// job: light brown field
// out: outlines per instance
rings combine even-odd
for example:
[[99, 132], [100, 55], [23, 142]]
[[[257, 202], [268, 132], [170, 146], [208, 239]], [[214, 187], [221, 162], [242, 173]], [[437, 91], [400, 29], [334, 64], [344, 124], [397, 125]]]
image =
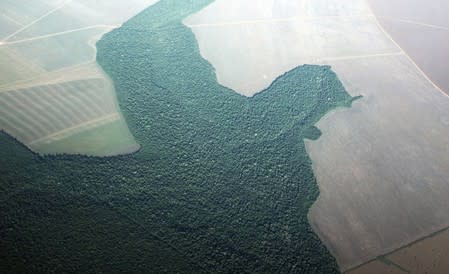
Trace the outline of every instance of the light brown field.
[[399, 249], [370, 262], [355, 268], [347, 272], [349, 274], [382, 273], [405, 273], [422, 274], [420, 273], [438, 274], [449, 273], [449, 230], [445, 229], [421, 240]]
[[449, 95], [449, 79], [448, 75], [449, 69], [449, 35], [449, 18], [448, 14], [449, 6], [449, 2], [445, 0], [435, 0], [431, 2], [419, 0], [368, 0], [371, 6], [381, 24], [393, 38], [399, 44], [437, 85]]
[[388, 259], [392, 261], [413, 273], [449, 273], [449, 230], [444, 231], [436, 235], [418, 242], [412, 245], [399, 250], [387, 256]]

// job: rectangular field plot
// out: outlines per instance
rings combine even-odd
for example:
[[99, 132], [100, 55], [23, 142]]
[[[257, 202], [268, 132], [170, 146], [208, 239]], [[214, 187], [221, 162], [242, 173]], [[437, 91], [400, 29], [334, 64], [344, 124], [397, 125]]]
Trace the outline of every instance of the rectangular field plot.
[[62, 153], [79, 154], [105, 156], [125, 154], [132, 153], [139, 149], [139, 145], [134, 141], [134, 137], [130, 133], [124, 120], [119, 114], [113, 114], [103, 118], [99, 118], [91, 123], [75, 128], [73, 133], [67, 130], [67, 136], [65, 132], [59, 135], [57, 134], [51, 138], [46, 139], [29, 145], [33, 150], [43, 154], [55, 154]]
[[113, 1], [103, 0], [97, 1], [83, 0], [68, 2], [44, 18], [43, 18], [26, 29], [10, 37], [9, 41], [16, 41], [41, 36], [53, 34], [101, 25], [118, 25], [124, 22], [137, 13], [153, 3], [157, 2], [157, 0], [148, 1], [142, 0], [120, 1], [117, 0]]
[[426, 0], [370, 0], [368, 1], [380, 23], [391, 36], [418, 65], [436, 85], [449, 95], [449, 81], [448, 77], [449, 67], [448, 59], [449, 61], [449, 18], [448, 14], [449, 6], [449, 1], [443, 0], [434, 0], [431, 5]]
[[32, 40], [15, 44], [8, 45], [25, 58], [37, 64], [46, 70], [51, 71], [84, 63], [94, 61], [96, 52], [95, 43], [107, 29], [101, 28], [96, 29], [91, 29], [60, 35], [50, 37], [43, 39]]
[[342, 1], [326, 0], [297, 0], [293, 1], [289, 0], [278, 1], [268, 0], [217, 0], [200, 11], [190, 16], [183, 21], [186, 25], [209, 24], [217, 24], [243, 22], [272, 21], [304, 17], [309, 17], [339, 16], [343, 17], [366, 16], [371, 14], [370, 10], [365, 1], [361, 0]]
[[377, 259], [362, 265], [346, 272], [348, 274], [360, 274], [397, 273], [399, 274], [404, 273], [449, 273], [449, 230], [445, 229], [411, 244], [392, 252], [392, 253], [381, 256]]
[[[102, 69], [94, 62], [90, 63], [66, 68], [58, 70], [52, 72], [48, 72], [43, 70], [35, 77], [25, 77], [25, 79], [8, 83], [0, 86], [0, 93], [3, 91], [7, 91], [32, 88], [32, 87], [50, 85], [76, 81], [86, 79], [105, 79], [105, 81], [109, 81], [106, 77]], [[27, 65], [30, 67], [32, 65]]]
[[449, 2], [446, 0], [434, 0], [429, 4], [430, 2], [423, 0], [368, 0], [369, 5], [373, 10], [375, 14], [381, 18], [387, 17], [391, 19], [404, 19], [420, 23], [446, 27], [449, 28], [449, 16], [448, 18]]
[[446, 230], [430, 237], [426, 238], [411, 245], [403, 248], [387, 256], [388, 259], [406, 269], [412, 273], [449, 273], [449, 230]]
[[47, 13], [63, 3], [65, 0], [41, 0], [37, 1], [21, 0], [2, 0], [0, 3], [0, 11], [1, 9], [0, 17], [6, 18], [10, 21], [16, 22], [18, 24], [24, 26], [31, 23], [37, 19], [43, 16]]
[[104, 80], [100, 79], [92, 79], [52, 85], [40, 86], [24, 89], [6, 91], [0, 92], [0, 106], [1, 128], [13, 133], [15, 137], [26, 144], [39, 141], [58, 132], [84, 124], [94, 119], [116, 113], [116, 108], [113, 95], [109, 93], [108, 87]]

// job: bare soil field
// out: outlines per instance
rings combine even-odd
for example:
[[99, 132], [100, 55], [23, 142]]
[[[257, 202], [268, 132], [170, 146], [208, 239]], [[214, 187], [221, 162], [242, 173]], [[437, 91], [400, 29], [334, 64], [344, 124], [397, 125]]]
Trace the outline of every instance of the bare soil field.
[[363, 1], [346, 1], [342, 3], [327, 0], [317, 1], [287, 1], [275, 2], [267, 0], [261, 1], [237, 1], [223, 2], [219, 0], [197, 13], [188, 18], [183, 22], [190, 27], [197, 37], [202, 55], [213, 64], [217, 72], [218, 81], [244, 95], [251, 96], [267, 87], [279, 75], [301, 64], [317, 64], [326, 59], [354, 57], [377, 54], [394, 54], [399, 51], [374, 23], [368, 8]]
[[399, 250], [387, 256], [388, 259], [408, 270], [411, 273], [449, 273], [449, 231], [447, 230], [442, 232]]
[[[157, 1], [153, 0], [111, 1], [55, 0], [26, 1], [25, 0], [1, 2], [0, 25], [0, 95], [0, 128], [13, 136], [33, 150], [42, 154], [53, 153], [81, 153], [91, 155], [105, 156], [133, 152], [139, 148], [128, 128], [116, 101], [114, 86], [110, 80], [96, 63], [96, 51], [95, 44], [102, 35], [118, 26], [139, 12]], [[104, 135], [107, 131], [109, 138]]]
[[342, 270], [346, 270], [426, 236], [449, 225], [449, 155], [449, 98], [436, 87], [401, 47], [384, 30], [368, 4], [362, 0], [340, 1], [333, 0], [313, 1], [245, 1], [217, 1], [184, 21], [196, 35], [202, 55], [215, 67], [219, 82], [246, 96], [251, 96], [264, 88], [276, 77], [292, 67], [306, 63], [330, 65], [352, 96], [363, 95], [362, 99], [355, 101], [352, 108], [331, 112], [316, 125], [324, 133], [317, 141], [305, 141], [320, 188], [320, 197], [309, 213], [309, 219], [316, 232], [337, 259]]
[[392, 253], [382, 256], [377, 259], [348, 271], [347, 274], [384, 273], [449, 273], [449, 230], [445, 229], [444, 230], [392, 252]]
[[[397, 52], [396, 48], [384, 38], [382, 34], [369, 17], [360, 17], [350, 18], [311, 16], [313, 17], [295, 18], [282, 21], [269, 19], [254, 22], [250, 21], [244, 21], [234, 24], [190, 25], [200, 42], [200, 48], [203, 56], [214, 64], [219, 82], [224, 85], [232, 88], [246, 96], [251, 96], [269, 86], [274, 79], [281, 73], [292, 69], [300, 64], [309, 63], [318, 63], [322, 60], [337, 58], [344, 56], [361, 56], [375, 54], [387, 54]], [[366, 32], [373, 35], [367, 37]], [[234, 64], [239, 59], [238, 66]]]
[[448, 14], [449, 6], [449, 1], [439, 0], [430, 2], [421, 0], [395, 0], [391, 1], [381, 0], [368, 0], [375, 14], [382, 25], [392, 37], [407, 53], [430, 78], [438, 86], [449, 95], [449, 79], [448, 75], [449, 69], [449, 35], [449, 18]]

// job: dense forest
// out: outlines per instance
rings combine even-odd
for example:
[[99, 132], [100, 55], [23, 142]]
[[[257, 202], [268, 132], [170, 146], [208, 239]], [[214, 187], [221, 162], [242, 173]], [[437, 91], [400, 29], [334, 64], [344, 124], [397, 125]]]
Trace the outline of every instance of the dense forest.
[[213, 0], [162, 0], [115, 30], [105, 35], [98, 43], [97, 60], [114, 81], [120, 106], [131, 130], [142, 148], [136, 154], [103, 158], [74, 155], [35, 155], [4, 132], [0, 134], [0, 272], [190, 272], [233, 272], [237, 273], [258, 272], [338, 273], [336, 262], [313, 232], [307, 220], [307, 213], [319, 192], [305, 148], [303, 138], [317, 139], [321, 133], [313, 126], [324, 114], [337, 107], [350, 106], [352, 100], [329, 67], [305, 65], [294, 69], [277, 78], [270, 87], [251, 98], [243, 97], [217, 83], [213, 67], [201, 57], [194, 35], [181, 21]]

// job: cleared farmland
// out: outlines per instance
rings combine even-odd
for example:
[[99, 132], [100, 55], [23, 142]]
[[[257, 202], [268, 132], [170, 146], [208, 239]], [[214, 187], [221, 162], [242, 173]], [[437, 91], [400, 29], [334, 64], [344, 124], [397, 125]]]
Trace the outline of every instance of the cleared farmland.
[[111, 30], [156, 1], [95, 1], [69, 0], [63, 1], [51, 0], [29, 1], [19, 0], [17, 1], [3, 1], [0, 5], [2, 11], [0, 15], [0, 102], [0, 128], [24, 143], [33, 150], [40, 153], [81, 153], [91, 155], [106, 156], [136, 151], [139, 147], [130, 133], [118, 107], [112, 82], [96, 64], [96, 52], [95, 43], [105, 33]]
[[35, 77], [45, 72], [45, 70], [36, 65], [30, 63], [26, 61], [24, 57], [21, 56], [16, 52], [12, 49], [0, 45], [0, 86], [5, 84], [14, 82]]
[[379, 21], [392, 37], [412, 58], [419, 66], [430, 78], [438, 86], [449, 95], [449, 79], [448, 75], [449, 67], [449, 35], [449, 21], [448, 16], [449, 2], [444, 0], [434, 0], [430, 6], [427, 1], [417, 0], [368, 0]]
[[410, 273], [414, 274], [425, 273], [447, 273], [449, 270], [449, 260], [447, 260], [449, 253], [449, 230], [445, 229], [443, 230], [423, 239], [401, 248], [388, 254], [381, 256], [377, 259], [357, 267], [346, 272], [349, 274], [388, 273]]
[[3, 39], [16, 32], [22, 28], [32, 23], [37, 19], [46, 14], [60, 5], [65, 2], [62, 0], [40, 0], [36, 1], [18, 0], [13, 1], [2, 1], [0, 5], [1, 9], [0, 22], [0, 39]]
[[344, 270], [386, 253], [447, 226], [449, 218], [448, 189], [449, 168], [448, 143], [449, 99], [434, 86], [402, 49], [383, 30], [367, 3], [363, 0], [343, 1], [326, 0], [320, 1], [305, 0], [292, 2], [286, 1], [223, 1], [219, 0], [183, 21], [196, 35], [202, 55], [215, 67], [219, 82], [234, 89], [243, 95], [252, 96], [276, 77], [292, 66], [305, 63], [326, 64], [331, 66], [352, 96], [364, 95], [352, 108], [333, 111], [316, 124], [324, 134], [316, 141], [306, 141], [307, 150], [312, 160], [321, 195], [310, 211], [309, 218], [310, 222]]
[[[41, 153], [58, 152], [64, 152], [59, 144], [60, 151], [51, 148], [51, 143], [64, 139], [76, 133], [115, 122], [119, 122], [121, 118], [117, 111], [113, 96], [109, 93], [111, 89], [108, 82], [100, 78], [95, 79], [87, 79], [12, 90], [5, 90], [0, 93], [0, 117], [5, 130], [15, 136], [19, 136], [24, 143], [33, 150]], [[113, 155], [117, 151], [127, 151], [122, 147], [112, 148], [108, 153]], [[116, 134], [107, 136], [113, 139], [123, 137]], [[76, 141], [70, 141], [71, 145], [80, 149]], [[93, 142], [91, 146], [99, 146], [103, 142], [97, 143]], [[126, 145], [130, 148], [134, 148], [132, 144]], [[90, 151], [71, 151], [81, 153]], [[91, 147], [91, 151], [97, 151]]]
[[202, 56], [213, 64], [216, 70], [218, 81], [244, 95], [251, 96], [263, 90], [279, 75], [301, 64], [320, 64], [329, 59], [342, 58], [357, 58], [362, 56], [371, 55], [398, 54], [399, 49], [393, 44], [388, 39], [376, 25], [368, 7], [361, 1], [342, 1], [338, 3], [334, 1], [287, 1], [275, 3], [269, 0], [255, 1], [224, 1], [218, 0], [199, 12], [187, 18], [184, 23], [192, 29], [198, 40]]
[[411, 273], [449, 273], [449, 262], [448, 258], [449, 254], [449, 230], [444, 231], [406, 247], [386, 256], [389, 260], [401, 266], [406, 269]]
[[100, 0], [102, 1], [80, 0], [64, 0], [58, 5], [54, 5], [54, 9], [51, 10], [49, 14], [25, 29], [9, 37], [8, 41], [13, 42], [18, 41], [69, 31], [86, 28], [105, 25], [114, 26], [118, 26], [134, 15], [137, 14], [145, 8], [157, 2], [157, 0], [146, 0], [112, 1]]
[[95, 62], [96, 51], [95, 46], [95, 41], [99, 39], [102, 34], [110, 30], [110, 27], [101, 27], [97, 28], [82, 30], [69, 33], [46, 37], [39, 39], [26, 40], [19, 43], [8, 43], [7, 47], [11, 49], [29, 62], [42, 68], [49, 72], [64, 68], [70, 67], [85, 63]]

